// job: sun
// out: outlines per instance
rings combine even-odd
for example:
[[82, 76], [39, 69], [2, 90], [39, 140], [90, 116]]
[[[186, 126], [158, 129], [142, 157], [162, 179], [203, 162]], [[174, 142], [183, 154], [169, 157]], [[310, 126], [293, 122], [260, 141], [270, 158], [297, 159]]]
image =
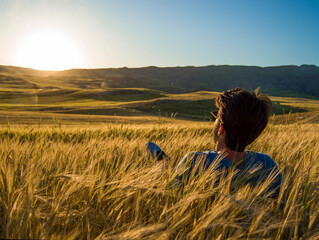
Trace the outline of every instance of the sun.
[[79, 67], [80, 59], [79, 52], [74, 43], [68, 38], [60, 32], [55, 31], [51, 30], [44, 30], [31, 34], [25, 38], [20, 45], [17, 50], [17, 65], [23, 67], [27, 67], [36, 69], [41, 70], [62, 70]]

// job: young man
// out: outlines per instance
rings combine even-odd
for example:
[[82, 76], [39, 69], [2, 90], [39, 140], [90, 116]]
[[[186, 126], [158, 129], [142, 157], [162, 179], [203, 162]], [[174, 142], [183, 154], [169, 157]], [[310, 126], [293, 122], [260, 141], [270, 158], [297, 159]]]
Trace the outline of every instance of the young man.
[[[278, 195], [282, 178], [277, 165], [268, 155], [251, 151], [245, 151], [246, 147], [250, 144], [260, 135], [267, 125], [271, 110], [271, 102], [268, 96], [263, 94], [258, 95], [258, 89], [252, 93], [240, 88], [237, 88], [223, 92], [216, 98], [216, 105], [219, 110], [211, 113], [215, 120], [213, 128], [214, 142], [217, 144], [216, 151], [195, 152], [191, 152], [186, 155], [178, 165], [177, 170], [184, 170], [187, 161], [192, 161], [188, 170], [187, 183], [197, 161], [201, 158], [204, 162], [204, 169], [208, 169], [211, 164], [220, 156], [225, 156], [220, 161], [218, 167], [220, 171], [229, 169], [233, 166], [241, 172], [247, 173], [256, 171], [255, 173], [247, 182], [254, 184], [263, 181], [269, 177], [274, 176], [271, 182], [269, 189], [274, 195]], [[149, 142], [146, 147], [150, 153], [159, 160], [169, 158], [155, 143]], [[181, 175], [178, 180], [182, 181], [183, 176]]]

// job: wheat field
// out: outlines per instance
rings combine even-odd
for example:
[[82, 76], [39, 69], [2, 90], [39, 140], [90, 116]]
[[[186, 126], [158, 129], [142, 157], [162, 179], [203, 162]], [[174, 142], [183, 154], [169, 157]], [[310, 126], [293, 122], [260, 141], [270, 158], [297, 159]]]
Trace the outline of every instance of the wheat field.
[[[278, 199], [266, 197], [267, 182], [254, 187], [240, 184], [240, 180], [232, 181], [232, 174], [223, 177], [217, 185], [212, 183], [216, 182], [217, 172], [201, 172], [198, 178], [193, 177], [184, 188], [174, 187], [176, 176], [175, 167], [185, 154], [191, 151], [214, 149], [212, 138], [212, 123], [196, 123], [179, 121], [165, 124], [106, 124], [92, 127], [70, 126], [1, 126], [0, 131], [0, 220], [0, 238], [76, 239], [257, 239], [319, 239], [319, 124], [289, 124], [269, 125], [260, 137], [248, 149], [269, 154], [278, 164], [283, 176], [283, 182]], [[169, 161], [157, 162], [146, 153], [145, 148], [146, 141], [154, 141], [173, 158]]]

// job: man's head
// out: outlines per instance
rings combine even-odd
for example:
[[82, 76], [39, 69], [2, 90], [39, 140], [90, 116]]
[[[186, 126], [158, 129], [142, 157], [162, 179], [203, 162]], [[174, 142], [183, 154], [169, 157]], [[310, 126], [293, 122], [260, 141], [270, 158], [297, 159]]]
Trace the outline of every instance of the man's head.
[[225, 91], [216, 98], [216, 105], [219, 110], [218, 113], [218, 117], [214, 125], [214, 137], [217, 142], [218, 137], [218, 133], [221, 129], [225, 133], [224, 142], [226, 147], [234, 151], [241, 152], [259, 136], [266, 126], [271, 112], [271, 102], [268, 96], [264, 94], [258, 95], [258, 89], [251, 93], [241, 88], [237, 88]]

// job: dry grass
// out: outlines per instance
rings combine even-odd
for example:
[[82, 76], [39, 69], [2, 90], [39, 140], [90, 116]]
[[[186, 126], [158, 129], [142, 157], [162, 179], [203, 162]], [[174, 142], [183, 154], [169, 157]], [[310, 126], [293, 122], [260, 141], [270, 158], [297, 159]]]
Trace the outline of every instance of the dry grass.
[[[90, 128], [70, 127], [42, 128], [2, 127], [0, 131], [0, 219], [0, 238], [55, 238], [72, 239], [76, 238], [133, 239], [222, 239], [230, 238], [239, 239], [247, 238], [290, 239], [306, 239], [319, 238], [319, 124], [310, 124], [270, 125], [258, 140], [251, 145], [249, 149], [266, 153], [276, 160], [284, 176], [282, 188], [278, 200], [265, 197], [266, 183], [254, 188], [240, 185], [240, 181], [231, 181], [231, 174], [221, 180], [219, 185], [213, 184], [217, 177], [216, 172], [203, 172], [197, 180], [193, 179], [184, 189], [171, 187], [176, 175], [174, 171], [177, 163], [188, 151], [214, 149], [212, 142], [212, 126], [208, 123], [188, 123], [180, 124], [133, 125], [113, 124]], [[173, 158], [171, 162], [156, 162], [147, 155], [144, 145], [150, 140], [155, 141]]]

